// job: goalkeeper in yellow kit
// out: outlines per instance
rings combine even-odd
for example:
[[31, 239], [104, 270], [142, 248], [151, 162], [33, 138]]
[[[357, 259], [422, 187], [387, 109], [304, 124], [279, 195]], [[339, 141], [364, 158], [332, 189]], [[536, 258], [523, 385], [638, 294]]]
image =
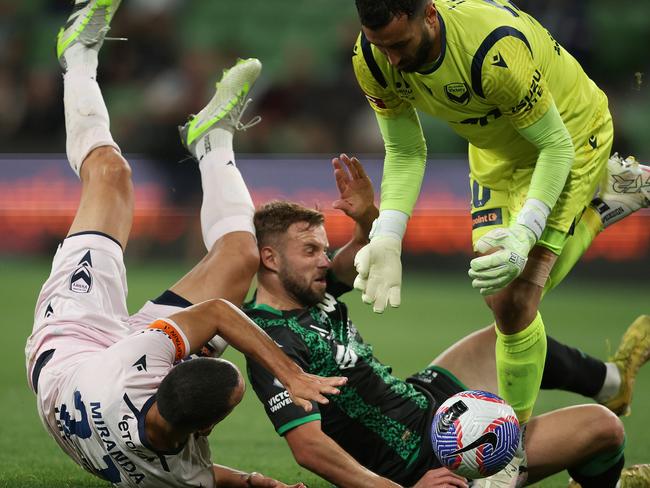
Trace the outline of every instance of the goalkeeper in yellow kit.
[[[611, 223], [647, 204], [650, 173], [631, 158], [623, 160], [615, 156], [608, 162], [614, 134], [606, 96], [586, 75], [577, 61], [557, 43], [543, 26], [508, 0], [355, 0], [363, 29], [354, 47], [353, 64], [357, 79], [376, 115], [386, 148], [380, 215], [373, 227], [370, 243], [357, 254], [357, 287], [363, 291], [363, 300], [381, 313], [388, 304], [399, 306], [401, 278], [401, 240], [419, 192], [425, 166], [426, 146], [416, 110], [444, 120], [469, 143], [470, 183], [472, 196], [473, 246], [479, 256], [471, 261], [470, 276], [494, 314], [497, 328], [496, 358], [499, 390], [524, 423], [530, 416], [540, 386], [546, 348], [546, 337], [538, 306], [544, 290], [552, 287], [564, 277], [605, 224]], [[602, 182], [601, 199], [591, 200]]]

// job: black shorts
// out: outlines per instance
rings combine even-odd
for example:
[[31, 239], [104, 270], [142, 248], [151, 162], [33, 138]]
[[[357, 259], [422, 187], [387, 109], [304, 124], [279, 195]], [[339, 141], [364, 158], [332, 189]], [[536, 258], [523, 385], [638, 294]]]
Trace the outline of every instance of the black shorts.
[[437, 468], [441, 465], [434, 453], [431, 443], [431, 427], [433, 418], [440, 405], [450, 397], [459, 392], [468, 389], [450, 371], [434, 366], [430, 366], [407, 378], [406, 382], [411, 384], [429, 398], [431, 406], [426, 424], [426, 431], [422, 437], [423, 441], [418, 459], [410, 466], [402, 481], [403, 485], [412, 486], [429, 470]]

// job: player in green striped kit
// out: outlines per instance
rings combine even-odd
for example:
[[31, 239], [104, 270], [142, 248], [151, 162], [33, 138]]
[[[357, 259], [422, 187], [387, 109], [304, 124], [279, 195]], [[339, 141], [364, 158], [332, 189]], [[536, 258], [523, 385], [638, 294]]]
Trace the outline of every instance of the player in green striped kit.
[[[497, 334], [496, 351], [499, 392], [515, 409], [521, 422], [528, 421], [541, 383], [547, 345], [544, 326], [538, 307], [543, 293], [562, 279], [604, 226], [648, 204], [648, 171], [633, 160], [614, 157], [608, 162], [614, 135], [605, 94], [591, 81], [574, 58], [535, 19], [504, 0], [356, 0], [363, 30], [354, 47], [353, 64], [357, 79], [377, 117], [386, 150], [380, 214], [374, 224], [370, 243], [357, 254], [356, 264], [359, 275], [354, 286], [363, 291], [363, 300], [378, 312], [400, 303], [401, 267], [401, 241], [420, 189], [425, 166], [426, 148], [416, 109], [445, 121], [469, 142], [470, 186], [472, 190], [473, 245], [478, 257], [472, 260], [469, 274], [494, 314]], [[604, 189], [598, 202], [590, 203], [601, 182]]]
[[[465, 481], [443, 469], [432, 451], [429, 433], [433, 413], [448, 396], [468, 388], [496, 391], [493, 327], [485, 328], [456, 343], [424, 369], [404, 380], [393, 375], [390, 367], [378, 361], [372, 346], [364, 341], [340, 296], [350, 289], [356, 274], [353, 264], [354, 254], [368, 242], [368, 231], [379, 212], [373, 203], [373, 188], [359, 161], [342, 156], [333, 162], [340, 198], [333, 204], [356, 222], [350, 241], [336, 253], [330, 252], [321, 213], [290, 202], [276, 200], [257, 209], [254, 218], [261, 262], [258, 274], [258, 287], [254, 300], [246, 305], [246, 313], [303, 369], [315, 374], [346, 376], [349, 380], [329, 405], [306, 413], [291, 402], [281, 381], [256, 362], [248, 360], [248, 372], [252, 385], [277, 433], [285, 438], [297, 462], [339, 487], [392, 487], [399, 486], [465, 488]], [[531, 418], [525, 442], [529, 471], [521, 470], [522, 482], [527, 472], [531, 482], [566, 468], [583, 487], [614, 488], [620, 477], [620, 488], [633, 488], [650, 479], [650, 465], [641, 465], [621, 470], [624, 462], [622, 424], [605, 408], [595, 405], [582, 405]], [[604, 364], [548, 337], [547, 367], [544, 371], [543, 388], [561, 388], [594, 398], [605, 381]], [[635, 373], [650, 354], [650, 316], [642, 316], [629, 328], [615, 356], [630, 365]], [[521, 458], [517, 458], [507, 469], [473, 487], [513, 487]], [[629, 390], [630, 385], [619, 384], [617, 390]], [[435, 323], [435, 317], [430, 314], [422, 319]]]

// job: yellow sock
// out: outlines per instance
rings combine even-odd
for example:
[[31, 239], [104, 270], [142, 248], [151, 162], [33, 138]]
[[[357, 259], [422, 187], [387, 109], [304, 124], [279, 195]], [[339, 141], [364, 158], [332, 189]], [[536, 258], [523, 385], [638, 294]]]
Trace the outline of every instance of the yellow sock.
[[496, 362], [499, 393], [514, 409], [520, 423], [526, 423], [531, 415], [540, 387], [545, 361], [547, 344], [544, 326], [541, 316], [538, 312], [534, 320], [523, 331], [510, 335], [504, 334], [497, 329], [496, 352]]

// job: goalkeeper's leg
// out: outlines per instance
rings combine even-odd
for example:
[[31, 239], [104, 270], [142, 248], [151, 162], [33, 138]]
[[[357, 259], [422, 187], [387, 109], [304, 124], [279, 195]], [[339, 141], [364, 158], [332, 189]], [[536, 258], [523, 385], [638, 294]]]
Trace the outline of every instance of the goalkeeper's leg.
[[526, 267], [521, 276], [499, 293], [485, 297], [486, 302], [493, 312], [495, 318], [497, 335], [495, 350], [498, 390], [501, 396], [512, 405], [521, 423], [525, 423], [530, 417], [541, 383], [547, 347], [546, 335], [543, 321], [538, 309], [542, 294], [544, 284], [557, 256], [549, 250], [540, 246], [535, 246], [531, 252]]
[[562, 281], [588, 248], [597, 235], [603, 230], [635, 212], [650, 205], [650, 167], [640, 164], [632, 156], [624, 159], [615, 154], [609, 158], [607, 165], [607, 176], [598, 195], [587, 208], [576, 225], [574, 235], [568, 239], [562, 252], [554, 266], [545, 287], [544, 294], [555, 287]]

